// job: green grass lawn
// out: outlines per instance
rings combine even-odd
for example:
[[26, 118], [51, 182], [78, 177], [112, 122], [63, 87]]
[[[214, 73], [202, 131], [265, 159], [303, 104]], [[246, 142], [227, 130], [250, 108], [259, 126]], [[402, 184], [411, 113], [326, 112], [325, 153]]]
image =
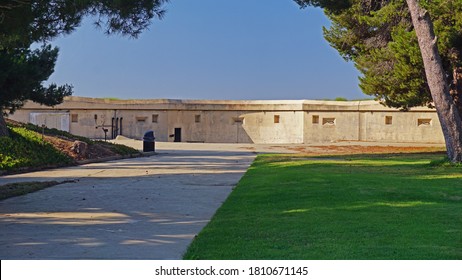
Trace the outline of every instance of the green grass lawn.
[[212, 220], [195, 239], [185, 255], [184, 259], [462, 259], [462, 166], [431, 166], [429, 161], [441, 159], [444, 155], [415, 155], [349, 156], [315, 159], [270, 155], [259, 156]]

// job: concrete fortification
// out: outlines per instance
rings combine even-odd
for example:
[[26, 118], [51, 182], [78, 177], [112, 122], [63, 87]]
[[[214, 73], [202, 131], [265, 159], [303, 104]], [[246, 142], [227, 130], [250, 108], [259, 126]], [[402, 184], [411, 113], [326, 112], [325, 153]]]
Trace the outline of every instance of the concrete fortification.
[[445, 143], [436, 110], [424, 107], [413, 108], [406, 112], [384, 106], [375, 101], [323, 101], [305, 100], [295, 101], [281, 100], [251, 101], [187, 100], [158, 99], [154, 100], [116, 100], [74, 97], [68, 97], [60, 106], [48, 107], [30, 102], [10, 117], [15, 120], [60, 129], [78, 135], [99, 139], [111, 139], [120, 135], [131, 138], [141, 139], [146, 131], [151, 130], [155, 131], [156, 141], [222, 143], [294, 144], [348, 141], [434, 143]]

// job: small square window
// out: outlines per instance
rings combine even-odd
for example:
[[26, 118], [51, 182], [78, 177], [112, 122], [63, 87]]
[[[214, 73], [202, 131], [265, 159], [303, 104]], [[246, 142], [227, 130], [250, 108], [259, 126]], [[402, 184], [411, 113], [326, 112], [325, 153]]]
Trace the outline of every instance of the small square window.
[[195, 115], [195, 123], [200, 123], [201, 121], [201, 115]]
[[385, 124], [388, 125], [392, 125], [393, 120], [392, 116], [385, 116]]
[[152, 117], [152, 123], [158, 123], [158, 119], [159, 115], [157, 114], [153, 114]]
[[73, 123], [77, 123], [78, 121], [78, 114], [71, 114], [71, 122]]
[[280, 115], [274, 115], [274, 123], [280, 123]]
[[319, 115], [313, 115], [312, 118], [312, 124], [319, 124]]

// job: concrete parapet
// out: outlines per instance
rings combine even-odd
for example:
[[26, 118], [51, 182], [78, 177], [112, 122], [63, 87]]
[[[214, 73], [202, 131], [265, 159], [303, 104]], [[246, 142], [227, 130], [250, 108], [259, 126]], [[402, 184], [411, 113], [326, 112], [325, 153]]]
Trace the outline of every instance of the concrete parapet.
[[103, 130], [106, 130], [111, 139], [119, 135], [137, 139], [141, 138], [145, 131], [154, 130], [158, 141], [221, 143], [255, 143], [268, 144], [291, 143], [312, 143], [342, 141], [409, 142], [422, 143], [445, 143], [435, 109], [423, 107], [413, 108], [406, 112], [386, 107], [375, 101], [267, 100], [184, 100], [164, 99], [142, 100], [119, 100], [77, 97], [67, 97], [63, 103], [54, 107], [48, 107], [29, 102], [20, 110], [10, 117], [18, 121], [27, 122], [63, 129], [75, 134], [93, 138], [104, 138]]

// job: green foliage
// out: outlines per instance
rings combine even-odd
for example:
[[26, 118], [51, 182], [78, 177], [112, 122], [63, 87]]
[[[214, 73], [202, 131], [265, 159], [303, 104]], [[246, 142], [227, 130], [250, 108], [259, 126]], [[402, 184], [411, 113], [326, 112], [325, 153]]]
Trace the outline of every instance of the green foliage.
[[136, 38], [143, 30], [147, 28], [153, 17], [163, 18], [164, 10], [160, 7], [168, 0], [147, 0], [125, 1], [92, 0], [66, 1], [59, 0], [45, 1], [20, 1], [8, 0], [0, 5], [0, 14], [2, 21], [0, 28], [0, 49], [4, 48], [8, 49], [20, 47], [29, 47], [31, 43], [49, 41], [61, 35], [73, 32], [81, 23], [82, 19], [86, 16], [92, 16], [95, 20], [94, 24], [103, 29], [106, 34], [120, 34], [130, 36]]
[[[12, 112], [22, 106], [27, 99], [38, 103], [51, 106], [61, 103], [64, 97], [72, 94], [72, 87], [68, 85], [58, 86], [54, 84], [45, 87], [43, 84], [53, 73], [58, 53], [58, 49], [45, 44], [58, 36], [71, 33], [78, 27], [85, 16], [93, 16], [96, 20], [95, 24], [103, 29], [106, 34], [121, 34], [136, 38], [149, 25], [152, 18], [157, 17], [161, 18], [165, 12], [160, 8], [167, 0], [108, 1], [83, 0], [79, 1], [64, 1], [60, 0], [46, 1], [24, 1], [6, 0], [0, 6], [0, 112], [8, 108]], [[30, 49], [33, 43], [43, 43], [43, 45], [34, 50]], [[6, 134], [6, 130], [2, 129], [0, 135]], [[3, 120], [0, 125], [4, 128]]]
[[185, 255], [185, 259], [397, 259], [462, 259], [462, 237], [459, 233], [462, 229], [462, 173], [460, 168], [436, 168], [429, 165], [430, 161], [440, 158], [440, 154], [418, 154], [412, 155], [338, 156], [334, 158], [299, 158], [295, 156], [259, 155], [231, 194], [209, 223], [194, 240]]
[[338, 12], [350, 7], [351, 5], [351, 1], [349, 0], [340, 0], [342, 1], [334, 0], [294, 0], [295, 2], [303, 8], [309, 6], [319, 7], [325, 9], [326, 9], [332, 12]]
[[16, 170], [23, 167], [62, 166], [71, 164], [73, 160], [56, 149], [50, 144], [43, 141], [40, 134], [22, 127], [12, 127], [10, 130], [10, 137], [0, 137], [0, 170]]
[[[360, 86], [364, 93], [373, 96], [388, 106], [406, 109], [416, 106], [431, 106], [432, 99], [427, 83], [421, 55], [417, 40], [410, 17], [406, 1], [402, 0], [374, 1], [368, 0], [353, 0], [349, 8], [334, 12], [327, 10], [326, 14], [332, 21], [331, 27], [324, 29], [325, 38], [345, 59], [354, 61], [355, 65], [362, 74], [360, 78]], [[448, 79], [448, 84], [456, 84], [457, 80], [453, 75], [454, 70], [462, 67], [462, 0], [439, 0], [437, 1], [424, 1], [422, 4], [430, 13], [438, 39], [438, 47]], [[462, 104], [462, 99], [454, 101], [459, 103], [460, 108]]]
[[0, 170], [5, 171], [16, 171], [22, 168], [34, 168], [53, 167], [70, 165], [74, 163], [73, 159], [59, 151], [50, 144], [42, 139], [42, 132], [47, 136], [58, 137], [66, 140], [73, 141], [78, 140], [86, 143], [90, 146], [97, 145], [103, 146], [118, 155], [128, 156], [141, 154], [138, 150], [123, 145], [100, 141], [93, 141], [85, 137], [77, 136], [61, 130], [40, 127], [32, 124], [9, 124], [10, 137], [0, 137]]
[[60, 86], [54, 84], [44, 87], [43, 84], [49, 77], [53, 73], [59, 50], [48, 45], [32, 51], [27, 48], [19, 48], [10, 50], [0, 49], [0, 97], [0, 109], [4, 108], [8, 108], [11, 113], [22, 106], [26, 100], [31, 100], [41, 104], [52, 106], [61, 103], [64, 97], [72, 94], [72, 87], [68, 85]]
[[33, 124], [29, 123], [24, 125], [24, 127], [30, 130], [40, 133], [44, 132], [46, 135], [59, 137], [63, 139], [67, 139], [78, 140], [86, 143], [90, 145], [98, 144], [104, 146], [109, 149], [113, 152], [119, 155], [135, 155], [139, 154], [139, 151], [133, 148], [124, 145], [118, 144], [102, 141], [94, 141], [88, 138], [72, 134], [68, 132], [60, 130], [53, 128], [43, 128]]

